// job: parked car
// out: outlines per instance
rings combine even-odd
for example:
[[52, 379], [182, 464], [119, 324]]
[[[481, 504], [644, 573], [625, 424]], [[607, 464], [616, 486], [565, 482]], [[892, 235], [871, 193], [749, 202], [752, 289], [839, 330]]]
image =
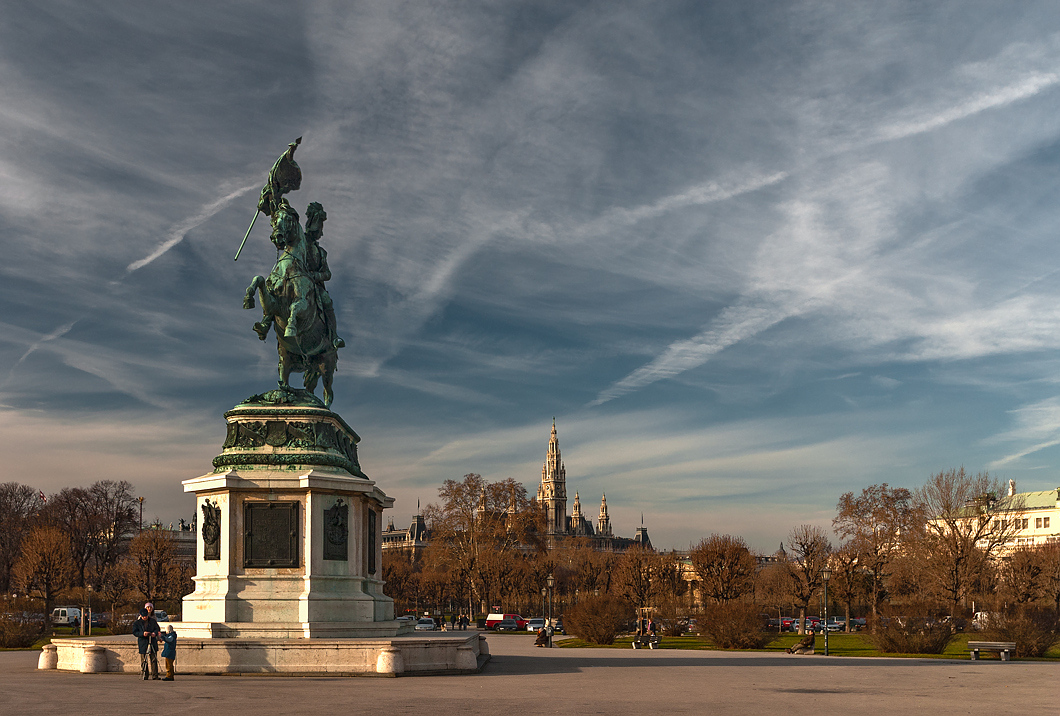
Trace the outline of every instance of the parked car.
[[494, 630], [499, 632], [502, 631], [511, 631], [513, 632], [522, 630], [522, 628], [516, 620], [512, 619], [503, 619], [494, 626]]
[[169, 621], [169, 617], [168, 613], [163, 610], [157, 610], [157, 608], [154, 612], [154, 617], [157, 622], [165, 622]]
[[415, 631], [433, 631], [438, 629], [437, 624], [433, 618], [427, 617], [422, 617], [417, 620], [415, 627]]
[[545, 620], [542, 618], [531, 618], [527, 623], [526, 630], [532, 632], [537, 632], [541, 630], [545, 625]]
[[528, 621], [517, 614], [505, 613], [489, 613], [485, 622], [485, 629], [494, 629], [499, 622], [505, 619], [511, 619], [516, 621], [519, 625], [519, 629], [525, 629]]
[[396, 618], [396, 622], [397, 621], [403, 624], [408, 623], [414, 624], [417, 620], [415, 616], [403, 615], [405, 616], [400, 616]]

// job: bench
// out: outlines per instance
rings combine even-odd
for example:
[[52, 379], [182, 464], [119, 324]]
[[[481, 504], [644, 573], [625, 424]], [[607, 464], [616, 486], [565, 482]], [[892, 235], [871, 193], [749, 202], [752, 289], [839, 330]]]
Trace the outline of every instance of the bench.
[[654, 650], [659, 642], [659, 637], [655, 634], [650, 634], [648, 635], [639, 635], [635, 637], [632, 643], [633, 649], [636, 649], [646, 647]]
[[1014, 642], [997, 642], [975, 641], [968, 641], [968, 647], [971, 653], [971, 660], [979, 660], [979, 651], [990, 651], [999, 653], [1002, 661], [1009, 661], [1012, 653], [1015, 653], [1016, 645]]

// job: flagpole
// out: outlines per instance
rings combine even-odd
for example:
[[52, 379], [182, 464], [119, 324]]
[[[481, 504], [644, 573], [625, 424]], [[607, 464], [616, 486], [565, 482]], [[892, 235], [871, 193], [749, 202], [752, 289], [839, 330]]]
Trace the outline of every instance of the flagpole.
[[[293, 152], [301, 143], [302, 137], [298, 137], [296, 140], [288, 145], [288, 149], [277, 159], [270, 171], [267, 186], [269, 190], [270, 202], [274, 202], [278, 200], [277, 194], [278, 190], [275, 180], [275, 176], [282, 160], [287, 156], [293, 164]], [[259, 206], [255, 213], [248, 229], [234, 257], [234, 261], [237, 261], [242, 250], [256, 222], [257, 216], [262, 210], [259, 201]], [[301, 176], [299, 171], [298, 176], [298, 184], [301, 180]], [[296, 183], [294, 188], [298, 188]], [[270, 207], [270, 216], [272, 210]], [[297, 164], [295, 168], [297, 171]]]

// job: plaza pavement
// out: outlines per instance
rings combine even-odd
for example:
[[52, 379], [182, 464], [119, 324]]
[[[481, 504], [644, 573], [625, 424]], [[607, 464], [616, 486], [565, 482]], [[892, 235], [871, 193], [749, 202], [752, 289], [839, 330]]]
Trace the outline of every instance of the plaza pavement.
[[421, 714], [449, 716], [468, 714], [562, 714], [566, 716], [685, 713], [718, 715], [925, 714], [940, 716], [951, 714], [1054, 714], [1060, 712], [1056, 686], [1060, 668], [1056, 663], [988, 660], [882, 659], [704, 651], [534, 648], [532, 636], [494, 635], [489, 638], [493, 658], [480, 675], [383, 678], [180, 676], [179, 641], [176, 682], [145, 681], [128, 674], [86, 674], [36, 671], [38, 652], [0, 652], [0, 714], [105, 714], [115, 716], [138, 714], [239, 714], [243, 716], [282, 714]]

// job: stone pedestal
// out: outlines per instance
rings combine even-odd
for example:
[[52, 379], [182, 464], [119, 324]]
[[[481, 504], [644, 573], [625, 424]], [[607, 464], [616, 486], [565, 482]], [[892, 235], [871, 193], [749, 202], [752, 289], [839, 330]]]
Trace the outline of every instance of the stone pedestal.
[[[456, 674], [477, 672], [490, 657], [484, 637], [474, 633], [420, 635], [393, 619], [393, 601], [383, 594], [381, 575], [381, 511], [394, 503], [361, 470], [357, 455], [358, 436], [343, 420], [307, 391], [287, 390], [252, 397], [225, 414], [228, 430], [222, 453], [214, 459], [214, 472], [183, 482], [185, 492], [196, 493], [197, 527], [197, 569], [194, 592], [183, 599], [183, 622], [173, 623], [179, 639], [177, 673], [345, 676], [349, 675]], [[136, 638], [129, 636], [55, 640], [43, 650], [37, 668], [65, 671], [138, 673], [140, 667]]]
[[182, 482], [185, 491], [195, 493], [198, 522], [195, 591], [184, 598], [182, 636], [241, 638], [381, 637], [397, 635], [400, 624], [394, 620], [392, 600], [381, 592], [381, 511], [394, 503], [360, 469], [356, 446], [360, 439], [342, 418], [304, 390], [276, 391], [248, 399], [225, 414], [228, 430], [222, 453], [214, 459], [215, 472]]

